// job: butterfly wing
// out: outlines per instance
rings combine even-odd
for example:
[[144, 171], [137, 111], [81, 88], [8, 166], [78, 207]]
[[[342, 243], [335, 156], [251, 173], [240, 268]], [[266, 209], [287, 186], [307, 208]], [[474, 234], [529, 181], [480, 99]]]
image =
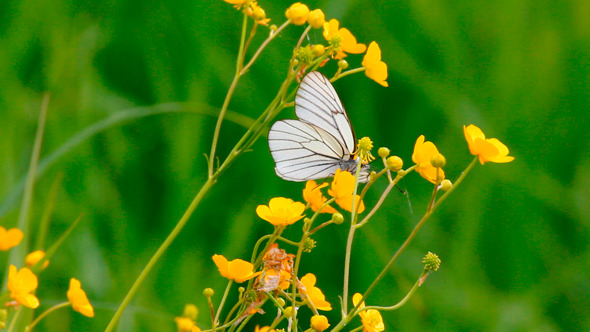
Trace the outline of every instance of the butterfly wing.
[[281, 120], [274, 123], [269, 132], [268, 137], [269, 147], [276, 165], [275, 170], [278, 176], [289, 181], [303, 181], [315, 179], [320, 179], [333, 176], [340, 163], [350, 159], [350, 155], [341, 142], [328, 132], [317, 126], [296, 120]]
[[322, 129], [330, 134], [340, 142], [344, 149], [345, 154], [350, 155], [355, 149], [356, 139], [346, 112], [334, 88], [327, 78], [322, 74], [318, 72], [311, 72], [303, 78], [295, 98], [295, 110], [296, 114], [301, 121], [311, 124]]

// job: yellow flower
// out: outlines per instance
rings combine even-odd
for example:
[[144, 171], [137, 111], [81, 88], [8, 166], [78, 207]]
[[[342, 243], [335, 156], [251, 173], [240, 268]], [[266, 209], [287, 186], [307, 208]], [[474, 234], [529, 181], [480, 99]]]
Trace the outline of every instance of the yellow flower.
[[[355, 182], [356, 181], [354, 175], [346, 171], [342, 171], [338, 169], [335, 174], [332, 182], [331, 187], [328, 192], [331, 196], [335, 198], [336, 203], [343, 209], [352, 212], [352, 205]], [[360, 195], [356, 195], [355, 200], [357, 207], [357, 213], [362, 213], [365, 209], [365, 204], [360, 200]]]
[[275, 330], [274, 329], [270, 329], [270, 327], [269, 326], [259, 327], [257, 324], [255, 327], [255, 332], [275, 332]]
[[365, 67], [365, 72], [368, 77], [384, 87], [388, 87], [388, 83], [386, 82], [387, 76], [388, 78], [387, 65], [381, 59], [381, 51], [378, 44], [374, 41], [369, 44], [367, 52], [362, 61], [362, 66]]
[[355, 154], [359, 156], [362, 162], [365, 164], [369, 163], [375, 159], [371, 153], [371, 151], [373, 147], [373, 143], [369, 137], [364, 137], [359, 140], [359, 141], [357, 145], [357, 150]]
[[[320, 189], [329, 185], [324, 183], [318, 186], [314, 180], [307, 181], [305, 189], [303, 191], [303, 197], [306, 202], [310, 204], [312, 211], [316, 212], [322, 207], [327, 200], [323, 195]], [[321, 210], [320, 213], [328, 213], [332, 214], [337, 212], [335, 209], [328, 205]]]
[[422, 134], [416, 141], [412, 157], [412, 160], [417, 164], [416, 170], [422, 177], [433, 183], [437, 183], [437, 173], [439, 178], [439, 182], [443, 180], [445, 176], [444, 171], [433, 166], [432, 167], [431, 161], [432, 157], [439, 155], [438, 149], [436, 147], [432, 142], [428, 141], [425, 142], [425, 138]]
[[23, 232], [16, 228], [14, 228], [7, 230], [4, 227], [0, 226], [0, 250], [5, 251], [11, 248], [16, 246], [20, 243], [23, 238]]
[[[380, 332], [384, 330], [384, 325], [382, 317], [378, 310], [371, 309], [370, 310], [366, 310], [359, 313], [362, 323], [364, 327], [362, 332]], [[353, 304], [356, 306], [362, 298], [362, 296], [359, 292], [353, 295]], [[359, 309], [365, 307], [364, 302], [359, 306]]]
[[71, 278], [69, 288], [67, 292], [67, 296], [71, 304], [73, 309], [78, 312], [85, 316], [90, 317], [94, 317], [94, 310], [87, 297], [85, 291], [81, 287], [81, 282], [74, 278]]
[[467, 126], [463, 126], [465, 138], [466, 138], [471, 154], [478, 156], [479, 160], [482, 165], [486, 162], [504, 163], [511, 162], [515, 158], [511, 156], [508, 156], [509, 152], [508, 148], [496, 138], [486, 139], [484, 134], [478, 126], [472, 125]]
[[276, 226], [284, 226], [292, 224], [304, 217], [302, 214], [305, 209], [305, 205], [300, 202], [295, 202], [290, 199], [281, 197], [271, 198], [268, 206], [264, 205], [259, 205], [256, 210], [257, 215], [261, 218]]
[[307, 21], [309, 14], [309, 8], [304, 4], [299, 3], [301, 2], [296, 2], [289, 7], [285, 13], [286, 17], [291, 20], [292, 23], [296, 25], [302, 25]]
[[[28, 267], [32, 267], [38, 263], [38, 262], [44, 258], [45, 254], [45, 252], [41, 250], [37, 250], [28, 254], [25, 259], [25, 263]], [[45, 269], [49, 264], [49, 260], [46, 260], [41, 267], [41, 269]]]
[[212, 258], [219, 270], [220, 274], [224, 277], [237, 282], [240, 283], [250, 279], [258, 275], [258, 273], [253, 273], [252, 270], [254, 266], [249, 262], [239, 259], [235, 259], [230, 262], [224, 256], [215, 254]]
[[321, 310], [328, 311], [332, 310], [331, 304], [325, 300], [325, 296], [319, 288], [315, 286], [317, 279], [315, 275], [311, 273], [309, 273], [302, 277], [300, 281], [303, 286], [300, 290], [302, 294], [306, 295], [309, 300], [313, 305], [316, 309]]
[[366, 51], [366, 45], [357, 43], [356, 39], [348, 29], [344, 28], [339, 28], [339, 20], [333, 19], [328, 22], [324, 23], [324, 30], [323, 35], [328, 42], [333, 46], [336, 53], [333, 57], [340, 60], [348, 55], [345, 53], [360, 54]]
[[315, 9], [309, 13], [308, 19], [308, 23], [314, 28], [317, 29], [323, 27], [323, 26], [325, 22], [325, 15], [321, 9]]
[[314, 330], [318, 332], [321, 332], [327, 329], [330, 325], [328, 321], [327, 317], [326, 317], [322, 315], [315, 315], [311, 317], [311, 325], [310, 327]]
[[175, 321], [177, 325], [177, 328], [178, 332], [201, 332], [201, 329], [197, 326], [193, 320], [187, 317], [175, 317]]
[[10, 292], [10, 297], [20, 304], [33, 309], [37, 308], [39, 305], [39, 300], [34, 294], [30, 294], [38, 287], [38, 279], [29, 268], [23, 267], [19, 272], [15, 265], [10, 265], [7, 287]]

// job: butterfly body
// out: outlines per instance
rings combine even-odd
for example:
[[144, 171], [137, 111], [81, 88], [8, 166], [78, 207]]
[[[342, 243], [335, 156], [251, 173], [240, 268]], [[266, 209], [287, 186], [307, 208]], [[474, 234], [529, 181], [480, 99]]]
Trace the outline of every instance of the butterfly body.
[[[311, 72], [304, 77], [295, 97], [295, 112], [300, 120], [280, 120], [274, 123], [269, 132], [268, 139], [270, 151], [276, 164], [275, 170], [278, 176], [288, 181], [302, 181], [320, 179], [333, 176], [337, 169], [345, 170], [355, 174], [359, 160], [353, 157], [356, 140], [348, 117], [333, 87], [327, 78], [318, 72]], [[369, 178], [368, 165], [362, 165], [359, 177], [359, 182], [367, 182]]]

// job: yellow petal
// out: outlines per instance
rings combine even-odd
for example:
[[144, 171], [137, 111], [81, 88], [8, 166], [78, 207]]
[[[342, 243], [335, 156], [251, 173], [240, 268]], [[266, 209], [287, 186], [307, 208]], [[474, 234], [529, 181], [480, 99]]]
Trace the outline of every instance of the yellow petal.
[[73, 309], [78, 312], [85, 316], [90, 317], [94, 317], [94, 310], [92, 306], [89, 301], [85, 292], [81, 287], [81, 283], [75, 278], [71, 278], [70, 282], [70, 286], [68, 291], [67, 296], [71, 304]]
[[14, 228], [7, 230], [3, 227], [0, 226], [0, 250], [4, 251], [16, 246], [20, 243], [24, 236], [23, 232], [16, 228]]
[[234, 259], [229, 264], [229, 273], [234, 280], [239, 283], [243, 282], [254, 277], [252, 270], [254, 265], [249, 262], [239, 259]]
[[348, 29], [344, 28], [338, 30], [338, 34], [342, 37], [342, 50], [347, 53], [358, 54], [364, 53], [366, 49], [366, 45], [358, 43], [356, 39]]
[[231, 275], [229, 269], [229, 263], [227, 259], [224, 256], [215, 254], [211, 257], [218, 268], [218, 269], [221, 275], [226, 278], [231, 279]]

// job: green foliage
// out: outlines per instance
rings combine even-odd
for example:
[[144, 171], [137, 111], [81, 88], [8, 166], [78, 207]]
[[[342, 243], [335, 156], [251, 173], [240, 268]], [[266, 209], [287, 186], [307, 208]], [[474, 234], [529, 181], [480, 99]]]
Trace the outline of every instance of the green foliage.
[[[306, 4], [342, 21], [363, 44], [376, 38], [389, 69], [389, 88], [384, 88], [359, 73], [334, 83], [359, 137], [370, 136], [376, 147], [386, 146], [409, 165], [414, 141], [423, 133], [446, 156], [446, 176], [455, 180], [471, 159], [460, 127], [474, 122], [490, 137], [499, 137], [510, 149], [515, 161], [506, 165], [487, 164], [476, 168], [420, 233], [368, 302], [385, 305], [402, 299], [422, 270], [421, 258], [431, 250], [444, 262], [401, 310], [383, 313], [387, 329], [402, 330], [590, 330], [589, 278], [590, 152], [590, 98], [590, 30], [587, 1], [533, 2], [518, 0], [508, 2], [398, 1], [370, 1], [311, 1]], [[219, 110], [233, 74], [241, 21], [239, 14], [223, 1], [10, 1], [0, 2], [0, 152], [0, 226], [16, 226], [20, 196], [13, 196], [28, 169], [43, 92], [51, 94], [40, 165], [84, 129], [127, 112], [128, 116], [79, 141], [45, 169], [35, 187], [29, 223], [40, 226], [55, 179], [62, 179], [44, 246], [35, 249], [48, 249], [81, 213], [84, 218], [51, 259], [51, 264], [41, 275], [37, 296], [48, 304], [64, 301], [70, 276], [80, 280], [95, 308], [97, 317], [90, 319], [65, 309], [47, 317], [35, 330], [102, 331], [148, 259], [174, 226], [206, 178], [206, 160], [216, 119], [211, 110]], [[301, 200], [302, 185], [278, 179], [265, 139], [260, 139], [212, 188], [179, 237], [156, 266], [123, 316], [119, 331], [173, 331], [173, 317], [180, 316], [186, 303], [196, 303], [201, 312], [199, 323], [208, 324], [204, 287], [215, 288], [214, 303], [226, 286], [210, 258], [215, 253], [247, 260], [255, 240], [272, 229], [255, 215], [255, 207], [278, 195]], [[431, 193], [417, 176], [405, 179], [400, 188], [408, 192], [412, 204], [401, 193], [391, 195], [373, 221], [359, 231], [354, 246], [375, 248], [374, 252], [354, 252], [352, 260], [351, 292], [363, 291], [411, 231]], [[241, 82], [229, 109], [243, 116], [223, 124], [218, 154], [223, 158], [244, 132], [243, 122], [260, 114], [276, 92], [286, 69], [292, 46], [304, 28], [294, 27], [272, 43]], [[342, 282], [332, 271], [341, 271], [347, 227], [335, 226], [314, 236], [316, 247], [301, 264], [300, 271], [313, 271], [323, 283], [321, 288], [336, 309]], [[259, 1], [275, 24], [281, 24], [288, 2]], [[31, 227], [30, 240], [36, 239], [38, 227]], [[294, 118], [289, 108], [278, 117]], [[309, 38], [320, 40], [321, 32], [313, 31]], [[346, 61], [358, 64], [362, 58], [351, 56]], [[7, 255], [1, 254], [0, 264], [6, 267]], [[368, 196], [365, 201], [374, 203], [379, 197]], [[325, 315], [336, 318], [338, 309]]]

